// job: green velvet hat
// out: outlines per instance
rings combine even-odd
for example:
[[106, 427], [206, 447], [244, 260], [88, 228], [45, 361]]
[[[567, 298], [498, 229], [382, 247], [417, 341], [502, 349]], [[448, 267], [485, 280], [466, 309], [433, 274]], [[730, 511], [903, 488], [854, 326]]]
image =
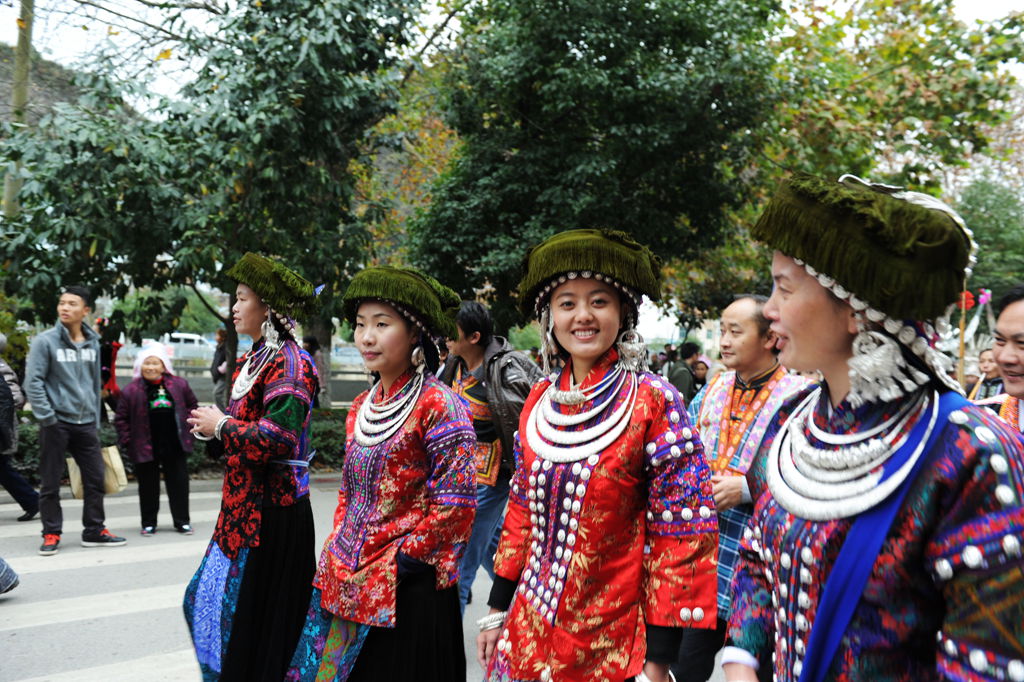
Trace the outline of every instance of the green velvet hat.
[[560, 283], [579, 276], [598, 279], [607, 279], [618, 288], [627, 287], [627, 294], [638, 296], [633, 303], [639, 303], [638, 295], [646, 295], [654, 301], [660, 300], [662, 275], [660, 259], [624, 232], [600, 229], [576, 229], [556, 234], [531, 249], [525, 260], [525, 274], [519, 286], [520, 309], [528, 318], [538, 313], [548, 299], [552, 289]]
[[936, 320], [959, 298], [974, 259], [972, 234], [953, 211], [933, 197], [884, 185], [874, 185], [848, 175], [835, 182], [805, 174], [797, 174], [783, 182], [751, 231], [753, 237], [810, 267], [811, 274], [819, 273], [819, 279], [834, 280], [833, 290], [848, 291], [860, 308], [863, 303], [897, 320]]
[[462, 300], [456, 293], [433, 278], [411, 268], [399, 268], [388, 266], [375, 266], [363, 270], [356, 274], [343, 296], [343, 304], [346, 317], [353, 324], [359, 304], [365, 300], [380, 300], [397, 305], [415, 317], [416, 321], [426, 326], [429, 333], [435, 337], [454, 338], [458, 335], [454, 319]]
[[235, 281], [249, 286], [275, 312], [293, 317], [307, 316], [315, 313], [318, 308], [317, 297], [318, 292], [312, 284], [279, 262], [258, 254], [247, 251], [235, 265], [226, 272], [227, 276]]

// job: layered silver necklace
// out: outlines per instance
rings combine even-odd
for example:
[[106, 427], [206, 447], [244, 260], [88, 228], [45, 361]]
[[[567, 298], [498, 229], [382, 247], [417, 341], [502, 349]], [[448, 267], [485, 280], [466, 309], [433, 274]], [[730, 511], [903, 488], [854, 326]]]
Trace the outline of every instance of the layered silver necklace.
[[[526, 432], [527, 443], [541, 459], [558, 463], [575, 462], [600, 453], [615, 441], [622, 433], [630, 420], [638, 391], [638, 373], [619, 366], [593, 386], [583, 390], [572, 386], [569, 391], [558, 390], [556, 382], [552, 382], [528, 417]], [[589, 401], [599, 401], [576, 415], [561, 414], [556, 405], [576, 406]], [[611, 409], [625, 390], [625, 399], [604, 419], [577, 432], [563, 428], [589, 423], [598, 419]], [[606, 394], [604, 398], [598, 399], [602, 392]]]
[[380, 379], [373, 385], [367, 397], [360, 406], [355, 425], [354, 437], [359, 446], [372, 447], [389, 439], [401, 428], [414, 409], [424, 384], [424, 375], [421, 366], [402, 390], [393, 395], [378, 402], [373, 398], [379, 393], [383, 396]]
[[[777, 502], [786, 510], [803, 519], [819, 521], [850, 517], [874, 507], [895, 490], [907, 477], [920, 457], [935, 425], [938, 412], [938, 395], [933, 392], [922, 392], [897, 413], [877, 426], [857, 433], [833, 434], [820, 429], [814, 422], [814, 407], [822, 397], [820, 388], [811, 393], [797, 408], [779, 433], [769, 452], [767, 475], [768, 486]], [[898, 470], [882, 481], [883, 467], [893, 453], [906, 444], [913, 426], [922, 418], [929, 419], [926, 431], [912, 454]], [[808, 434], [827, 447], [818, 447], [811, 443]]]
[[245, 396], [258, 380], [261, 373], [271, 361], [280, 349], [280, 345], [268, 343], [248, 357], [232, 386], [231, 395], [231, 400], [238, 400]]

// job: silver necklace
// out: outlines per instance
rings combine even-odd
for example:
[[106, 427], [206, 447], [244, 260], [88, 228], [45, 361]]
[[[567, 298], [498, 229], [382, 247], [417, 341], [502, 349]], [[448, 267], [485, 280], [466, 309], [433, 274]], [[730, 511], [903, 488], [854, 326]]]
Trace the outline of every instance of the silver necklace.
[[[541, 459], [557, 463], [576, 462], [600, 453], [617, 439], [629, 423], [638, 392], [638, 373], [620, 368], [623, 375], [616, 391], [610, 392], [606, 398], [585, 413], [592, 418], [608, 410], [620, 396], [624, 388], [627, 393], [622, 403], [608, 418], [581, 431], [567, 431], [557, 428], [558, 424], [548, 419], [548, 414], [555, 411], [548, 403], [554, 402], [556, 384], [552, 383], [541, 397], [541, 409], [532, 410], [527, 420], [526, 441]], [[595, 395], [599, 393], [588, 389], [588, 394]], [[598, 383], [608, 386], [610, 382], [603, 381]]]
[[[906, 479], [923, 452], [936, 423], [938, 412], [938, 396], [934, 392], [913, 403], [916, 407], [904, 415], [897, 415], [898, 421], [887, 420], [887, 424], [896, 426], [883, 439], [888, 447], [879, 455], [867, 460], [848, 457], [846, 469], [819, 466], [820, 455], [805, 447], [806, 439], [800, 440], [792, 428], [783, 428], [769, 451], [767, 474], [768, 486], [775, 500], [786, 510], [801, 518], [813, 521], [831, 520], [853, 516], [873, 507], [887, 497]], [[913, 452], [899, 469], [882, 482], [882, 466], [896, 450], [905, 445], [910, 433], [903, 428], [926, 415], [929, 420], [924, 434]], [[800, 424], [808, 418], [821, 394], [820, 388], [808, 396], [795, 410], [790, 422]], [[854, 451], [848, 446], [840, 446], [837, 456], [841, 462], [845, 453], [852, 455]], [[880, 433], [876, 428], [867, 433]]]
[[563, 391], [556, 388], [556, 382], [552, 382], [551, 400], [563, 405], [576, 405], [581, 404], [600, 394], [617, 380], [618, 380], [625, 370], [620, 366], [616, 366], [616, 368], [593, 386], [585, 390], [581, 390], [575, 383], [573, 375], [569, 375], [570, 386], [569, 390]]
[[374, 398], [379, 388], [382, 395], [381, 382], [377, 381], [370, 390], [369, 394], [360, 406], [355, 425], [354, 438], [360, 446], [371, 447], [387, 440], [400, 429], [414, 409], [423, 386], [424, 378], [423, 372], [418, 370], [403, 390], [390, 398], [377, 403]]
[[261, 373], [276, 355], [280, 349], [280, 345], [272, 345], [266, 342], [263, 347], [248, 357], [232, 386], [231, 395], [231, 400], [238, 400], [245, 396], [257, 381]]

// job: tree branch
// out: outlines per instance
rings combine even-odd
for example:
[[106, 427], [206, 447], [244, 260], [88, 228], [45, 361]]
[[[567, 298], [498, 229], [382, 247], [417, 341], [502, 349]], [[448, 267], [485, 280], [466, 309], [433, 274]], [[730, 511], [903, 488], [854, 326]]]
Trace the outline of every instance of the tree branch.
[[100, 3], [93, 0], [73, 0], [77, 3], [84, 6], [88, 6], [124, 19], [141, 25], [164, 34], [181, 42], [187, 42], [187, 39], [183, 36], [168, 30], [162, 27], [132, 16], [118, 12], [114, 10], [104, 6]]
[[422, 58], [425, 53], [433, 44], [454, 17], [469, 5], [472, 0], [466, 0], [450, 11], [439, 25], [435, 29], [429, 38], [413, 57], [404, 72], [403, 77], [399, 84], [399, 88], [403, 87]]
[[194, 281], [190, 280], [188, 284], [196, 294], [205, 307], [220, 321], [225, 324], [229, 321], [228, 317], [222, 316], [206, 299], [198, 289]]

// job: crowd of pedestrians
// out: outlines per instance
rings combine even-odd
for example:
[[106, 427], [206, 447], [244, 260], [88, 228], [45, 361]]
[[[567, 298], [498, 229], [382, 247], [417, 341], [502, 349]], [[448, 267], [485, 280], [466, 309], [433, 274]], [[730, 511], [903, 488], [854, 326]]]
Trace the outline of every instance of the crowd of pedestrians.
[[[104, 399], [114, 401], [119, 446], [135, 465], [142, 536], [156, 534], [161, 472], [165, 480], [175, 531], [191, 534], [186, 458], [199, 438], [224, 455], [223, 503], [208, 547], [185, 593], [184, 613], [204, 680], [465, 680], [464, 613], [480, 566], [493, 578], [474, 651], [489, 682], [704, 682], [720, 659], [727, 680], [1024, 680], [1024, 439], [1024, 284], [999, 300], [993, 346], [980, 352], [977, 380], [964, 391], [951, 377], [952, 361], [937, 346], [949, 308], [958, 300], [976, 257], [973, 236], [956, 212], [933, 198], [846, 176], [835, 182], [797, 173], [782, 184], [751, 233], [773, 250], [771, 297], [740, 292], [721, 313], [717, 363], [692, 342], [666, 346], [652, 372], [648, 348], [637, 327], [643, 300], [662, 296], [661, 262], [645, 247], [619, 231], [582, 229], [558, 233], [529, 249], [518, 290], [521, 312], [539, 323], [542, 345], [527, 356], [496, 334], [490, 312], [416, 269], [376, 266], [358, 272], [341, 300], [372, 384], [348, 410], [340, 488], [327, 540], [317, 555], [309, 496], [310, 426], [319, 399], [324, 359], [314, 336], [297, 343], [296, 321], [317, 312], [319, 289], [275, 259], [249, 252], [227, 272], [236, 283], [233, 327], [256, 340], [230, 376], [222, 337], [210, 369], [215, 402], [202, 408], [159, 344], [142, 349], [123, 391], [101, 371], [106, 354], [99, 335], [84, 323], [92, 305], [88, 289], [68, 286], [60, 295], [57, 324], [32, 341], [24, 389], [41, 430], [39, 495], [9, 466], [22, 396], [12, 371], [0, 363], [0, 480], [23, 508], [22, 522], [42, 516], [42, 555], [58, 553], [62, 529], [59, 489], [66, 454], [78, 462], [85, 492], [82, 545], [111, 548], [126, 543], [104, 527], [102, 461], [97, 434]], [[19, 577], [0, 558], [0, 592], [12, 589]]]

